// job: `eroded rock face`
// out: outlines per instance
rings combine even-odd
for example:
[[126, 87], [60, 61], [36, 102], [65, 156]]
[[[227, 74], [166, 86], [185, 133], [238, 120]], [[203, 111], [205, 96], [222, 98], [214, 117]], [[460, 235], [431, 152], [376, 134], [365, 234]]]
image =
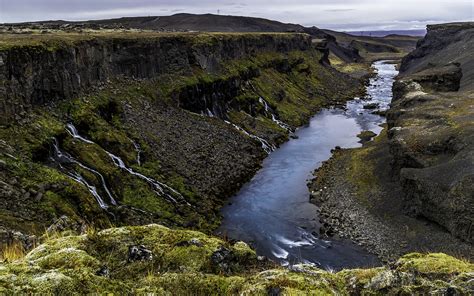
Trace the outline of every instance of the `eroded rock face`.
[[412, 80], [420, 84], [424, 89], [428, 89], [434, 91], [442, 92], [457, 91], [459, 90], [462, 76], [462, 70], [459, 63], [452, 63], [447, 65], [438, 67], [430, 68], [416, 73], [411, 76]]
[[[428, 35], [418, 44], [418, 48], [403, 60], [401, 68], [403, 74], [393, 87], [394, 95], [392, 106], [387, 115], [391, 153], [394, 159], [394, 167], [400, 178], [405, 194], [406, 211], [416, 216], [422, 216], [443, 226], [454, 235], [469, 242], [473, 242], [474, 236], [474, 124], [474, 96], [466, 83], [472, 82], [471, 66], [474, 62], [472, 42], [474, 35], [474, 27], [472, 23], [467, 24], [441, 25], [429, 27]], [[452, 57], [458, 54], [449, 42], [456, 42], [463, 45], [469, 55], [460, 55], [455, 59], [458, 63], [442, 64], [443, 60], [436, 59], [442, 53]]]
[[390, 150], [394, 158], [394, 168], [399, 174], [405, 193], [406, 208], [407, 212], [417, 216], [422, 216], [438, 223], [446, 228], [455, 235], [469, 242], [473, 242], [474, 192], [473, 182], [474, 178], [474, 112], [472, 103], [474, 99], [473, 94], [464, 93], [440, 94], [424, 92], [420, 86], [409, 85], [414, 83], [399, 82], [395, 89], [402, 89], [402, 95], [398, 94], [399, 99], [394, 102], [388, 116], [390, 146]]
[[203, 36], [197, 35], [193, 38], [186, 36], [162, 36], [157, 34], [143, 37], [137, 42], [134, 36], [127, 35], [116, 38], [108, 37], [78, 38], [78, 41], [68, 42], [56, 40], [53, 44], [43, 44], [32, 46], [14, 46], [0, 51], [0, 81], [4, 81], [0, 90], [0, 123], [5, 124], [11, 118], [18, 116], [33, 105], [44, 104], [76, 96], [83, 90], [116, 77], [122, 76], [134, 78], [153, 78], [165, 73], [191, 73], [194, 66], [208, 73], [215, 73], [219, 71], [219, 64], [227, 60], [240, 58], [256, 52], [276, 51], [285, 52], [292, 50], [305, 50], [311, 48], [311, 37], [301, 34], [294, 34], [288, 38], [270, 34], [259, 34], [255, 37], [224, 35]]
[[[472, 58], [474, 51], [474, 22], [466, 22], [464, 23], [440, 24], [427, 26], [427, 35], [417, 43], [417, 48], [403, 59], [400, 69], [401, 76], [407, 76], [427, 70], [428, 71], [440, 67], [444, 67], [451, 63], [458, 63], [463, 75], [460, 81], [460, 88], [463, 90], [474, 90], [474, 59]], [[451, 84], [443, 83], [442, 88], [445, 88]], [[460, 75], [453, 71], [454, 77]], [[425, 79], [429, 78], [425, 74]], [[434, 78], [435, 82], [439, 78]]]

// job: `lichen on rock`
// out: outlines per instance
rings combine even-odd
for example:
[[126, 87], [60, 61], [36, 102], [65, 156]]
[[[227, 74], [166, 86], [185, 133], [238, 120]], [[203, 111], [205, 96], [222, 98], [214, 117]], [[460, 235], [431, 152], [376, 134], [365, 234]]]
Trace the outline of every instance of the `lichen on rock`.
[[[401, 258], [391, 267], [345, 270], [334, 273], [303, 264], [286, 268], [277, 266], [270, 262], [258, 260], [254, 251], [244, 242], [229, 243], [196, 231], [175, 230], [156, 224], [143, 226], [112, 228], [77, 236], [53, 237], [31, 251], [26, 257], [17, 261], [0, 265], [0, 292], [5, 293], [49, 293], [72, 294], [103, 293], [130, 293], [189, 294], [200, 295], [219, 294], [261, 295], [276, 292], [286, 295], [298, 294], [321, 295], [338, 294], [342, 295], [365, 294], [374, 295], [408, 293], [435, 293], [453, 291], [463, 296], [474, 292], [471, 283], [474, 278], [474, 264], [443, 254], [409, 254]], [[154, 255], [144, 260], [129, 260], [129, 246], [144, 245]], [[182, 243], [199, 240], [200, 244]]]

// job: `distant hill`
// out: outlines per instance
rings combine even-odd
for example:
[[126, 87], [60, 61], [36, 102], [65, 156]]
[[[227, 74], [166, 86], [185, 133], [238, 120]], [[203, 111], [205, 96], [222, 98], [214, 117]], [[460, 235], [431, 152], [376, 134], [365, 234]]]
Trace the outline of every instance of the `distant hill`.
[[412, 36], [421, 37], [425, 35], [427, 30], [423, 29], [419, 29], [421, 30], [388, 30], [366, 31], [351, 31], [345, 32], [345, 33], [356, 36], [380, 37], [383, 37], [391, 35], [397, 35]]
[[45, 27], [57, 27], [72, 26], [90, 28], [129, 28], [153, 30], [164, 31], [196, 31], [219, 32], [303, 32], [305, 28], [303, 26], [295, 24], [287, 24], [276, 21], [260, 18], [237, 16], [231, 16], [208, 14], [195, 14], [182, 13], [169, 16], [126, 17], [120, 18], [99, 20], [81, 21], [44, 21], [29, 23], [25, 23], [9, 24], [16, 26], [22, 26], [39, 25]]

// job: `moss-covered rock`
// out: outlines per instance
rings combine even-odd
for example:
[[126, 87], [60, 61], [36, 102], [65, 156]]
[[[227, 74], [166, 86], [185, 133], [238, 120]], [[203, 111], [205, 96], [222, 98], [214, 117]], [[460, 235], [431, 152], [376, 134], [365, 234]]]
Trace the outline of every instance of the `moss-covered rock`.
[[[67, 236], [50, 239], [33, 250], [22, 259], [0, 265], [0, 291], [4, 293], [49, 293], [72, 294], [99, 293], [156, 293], [166, 295], [188, 294], [201, 295], [220, 294], [263, 295], [270, 293], [280, 293], [284, 295], [338, 295], [360, 294], [367, 295], [433, 293], [455, 291], [462, 295], [467, 295], [473, 291], [469, 283], [473, 280], [474, 264], [443, 254], [409, 254], [401, 258], [392, 268], [384, 267], [365, 269], [344, 270], [336, 273], [329, 272], [307, 265], [297, 265], [286, 268], [276, 266], [269, 262], [259, 260], [252, 249], [242, 242], [232, 244], [196, 231], [174, 230], [155, 224], [147, 226], [112, 228], [79, 236]], [[129, 261], [129, 246], [142, 245], [153, 254], [148, 260]], [[218, 252], [225, 255], [216, 260]], [[221, 269], [222, 264], [228, 266], [226, 270]]]

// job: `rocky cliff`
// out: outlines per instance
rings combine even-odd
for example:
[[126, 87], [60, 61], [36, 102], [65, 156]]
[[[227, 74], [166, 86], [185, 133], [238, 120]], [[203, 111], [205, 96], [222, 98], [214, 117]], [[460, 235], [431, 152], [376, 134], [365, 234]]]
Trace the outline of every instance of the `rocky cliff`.
[[10, 45], [6, 41], [0, 52], [0, 80], [2, 84], [0, 95], [2, 108], [0, 118], [3, 124], [15, 115], [17, 116], [34, 104], [43, 104], [62, 99], [67, 99], [77, 96], [83, 90], [98, 84], [120, 76], [139, 79], [158, 77], [166, 73], [184, 74], [191, 75], [195, 66], [209, 73], [218, 73], [223, 62], [244, 57], [257, 52], [261, 53], [277, 51], [283, 53], [295, 50], [308, 50], [311, 46], [311, 40], [306, 35], [281, 35], [259, 34], [255, 36], [230, 35], [210, 36], [191, 34], [186, 36], [149, 34], [145, 36], [133, 36], [133, 34], [124, 34], [120, 36], [69, 36], [68, 41], [54, 38], [38, 44], [32, 44], [33, 41], [23, 40], [26, 44]]
[[402, 76], [396, 83], [394, 87], [395, 98], [388, 114], [388, 123], [391, 152], [394, 158], [406, 196], [407, 210], [416, 215], [420, 215], [438, 223], [448, 229], [452, 234], [472, 243], [474, 236], [472, 216], [474, 216], [474, 187], [472, 186], [474, 178], [474, 97], [471, 91], [473, 83], [474, 23], [461, 23], [444, 25], [428, 26], [428, 35], [418, 43], [417, 49], [403, 60], [401, 68]]
[[[416, 49], [404, 58], [400, 68], [402, 77], [423, 71], [432, 71], [439, 67], [443, 67], [449, 64], [456, 65], [461, 68], [462, 76], [458, 82], [458, 88], [469, 91], [474, 90], [474, 59], [472, 58], [474, 45], [474, 23], [459, 23], [432, 25], [427, 25], [427, 33], [425, 37], [418, 42]], [[445, 81], [440, 81], [440, 84], [446, 84]]]

